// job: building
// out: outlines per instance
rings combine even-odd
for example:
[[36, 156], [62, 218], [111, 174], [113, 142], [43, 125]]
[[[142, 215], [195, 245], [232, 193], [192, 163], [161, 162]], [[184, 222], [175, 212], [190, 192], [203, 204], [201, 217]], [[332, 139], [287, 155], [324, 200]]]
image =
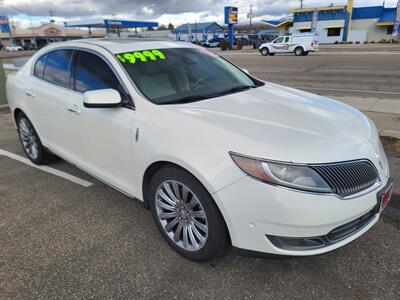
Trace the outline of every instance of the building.
[[[76, 39], [86, 38], [90, 35], [88, 30], [72, 29], [68, 29], [57, 25], [53, 23], [48, 23], [36, 28], [22, 29], [12, 30], [14, 44], [22, 46], [28, 47], [35, 44], [35, 40], [36, 38], [36, 43], [39, 48], [44, 46], [52, 42], [57, 42]], [[0, 39], [1, 43], [5, 48], [10, 42], [9, 33], [0, 32]], [[91, 30], [91, 37], [104, 37], [107, 31], [100, 29], [96, 30]]]
[[383, 6], [361, 7], [353, 7], [353, 1], [349, 0], [346, 6], [335, 6], [312, 8], [307, 8], [291, 10], [288, 12], [293, 14], [293, 27], [288, 31], [294, 34], [299, 34], [311, 31], [311, 25], [314, 12], [317, 10], [318, 15], [316, 33], [318, 34], [320, 43], [337, 43], [349, 41], [350, 42], [378, 42], [383, 40], [388, 41], [392, 38], [393, 28], [396, 16], [396, 7], [387, 8]]
[[193, 23], [189, 24], [189, 23], [181, 25], [171, 31], [171, 33], [175, 35], [173, 39], [180, 41], [193, 41], [197, 40], [199, 41], [212, 39], [213, 38], [224, 37], [224, 28], [215, 22], [208, 22], [204, 23]]

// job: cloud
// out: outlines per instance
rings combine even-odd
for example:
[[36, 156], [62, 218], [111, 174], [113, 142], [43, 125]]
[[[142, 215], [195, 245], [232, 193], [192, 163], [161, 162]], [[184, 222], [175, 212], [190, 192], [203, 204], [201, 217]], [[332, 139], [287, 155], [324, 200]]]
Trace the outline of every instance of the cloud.
[[[223, 10], [225, 5], [237, 6], [239, 9], [239, 22], [248, 22], [247, 15], [249, 9], [249, 5], [253, 3], [253, 15], [255, 20], [278, 18], [287, 15], [287, 9], [298, 8], [300, 0], [149, 0], [88, 0], [84, 1], [78, 0], [59, 0], [55, 1], [45, 0], [3, 0], [0, 9], [3, 14], [12, 16], [19, 15], [18, 18], [25, 19], [21, 15], [21, 11], [36, 17], [35, 19], [49, 20], [49, 11], [52, 10], [57, 19], [64, 20], [89, 19], [113, 17], [123, 19], [158, 21], [163, 24], [172, 23], [176, 25], [188, 22], [199, 22], [212, 21], [223, 22]], [[304, 7], [316, 7], [332, 4], [341, 5], [345, 4], [348, 0], [304, 0]], [[355, 0], [355, 6], [374, 5], [382, 5], [382, 0]], [[386, 6], [394, 6], [398, 0], [386, 0]]]

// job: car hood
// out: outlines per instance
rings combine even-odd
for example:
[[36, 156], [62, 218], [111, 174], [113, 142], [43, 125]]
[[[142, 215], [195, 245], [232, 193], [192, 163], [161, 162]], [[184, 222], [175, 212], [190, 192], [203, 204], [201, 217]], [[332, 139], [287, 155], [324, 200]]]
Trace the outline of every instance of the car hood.
[[251, 156], [282, 161], [287, 161], [303, 163], [316, 163], [342, 161], [363, 158], [374, 160], [379, 153], [376, 129], [372, 122], [363, 114], [357, 110], [343, 103], [320, 96], [266, 82], [264, 86], [225, 96], [181, 105], [173, 105], [173, 110], [201, 122], [195, 126], [201, 126], [202, 134], [206, 131], [210, 141], [219, 144], [223, 143], [227, 150], [237, 152]]

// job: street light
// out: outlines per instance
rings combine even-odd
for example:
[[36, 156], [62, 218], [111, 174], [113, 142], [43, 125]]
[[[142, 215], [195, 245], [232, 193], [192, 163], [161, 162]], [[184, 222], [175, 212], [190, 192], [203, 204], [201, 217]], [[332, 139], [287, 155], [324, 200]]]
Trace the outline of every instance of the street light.
[[28, 14], [25, 12], [13, 6], [9, 5], [7, 5], [11, 8], [19, 12], [28, 16], [30, 21], [30, 25], [32, 34], [32, 37], [34, 41], [35, 49], [37, 49], [37, 43], [36, 38], [33, 27], [32, 18], [30, 14]]

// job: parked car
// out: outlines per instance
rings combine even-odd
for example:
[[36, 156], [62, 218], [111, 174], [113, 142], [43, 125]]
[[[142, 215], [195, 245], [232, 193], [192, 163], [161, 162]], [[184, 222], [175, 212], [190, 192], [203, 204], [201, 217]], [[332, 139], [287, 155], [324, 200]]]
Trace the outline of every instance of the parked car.
[[7, 78], [7, 96], [23, 149], [33, 164], [44, 164], [53, 161], [56, 155], [78, 166], [123, 193], [139, 200], [151, 211], [157, 227], [168, 244], [180, 254], [195, 261], [207, 261], [223, 253], [228, 245], [247, 251], [299, 256], [322, 254], [345, 245], [368, 231], [378, 220], [389, 200], [393, 187], [387, 160], [375, 126], [367, 116], [352, 107], [325, 97], [259, 80], [223, 58], [196, 45], [158, 41], [154, 42], [138, 41], [97, 39], [72, 41], [54, 44], [40, 50], [14, 75]]
[[310, 52], [314, 52], [318, 51], [319, 45], [315, 34], [303, 34], [305, 35], [281, 36], [271, 42], [260, 44], [259, 51], [263, 56], [274, 55], [278, 53], [293, 53], [297, 56], [308, 55]]
[[9, 45], [5, 48], [6, 50], [6, 51], [10, 52], [14, 52], [23, 51], [23, 48], [21, 46], [15, 45]]
[[204, 41], [202, 45], [205, 47], [211, 48], [218, 47], [221, 41], [225, 39], [219, 38], [215, 38], [213, 39], [209, 39], [211, 40]]

